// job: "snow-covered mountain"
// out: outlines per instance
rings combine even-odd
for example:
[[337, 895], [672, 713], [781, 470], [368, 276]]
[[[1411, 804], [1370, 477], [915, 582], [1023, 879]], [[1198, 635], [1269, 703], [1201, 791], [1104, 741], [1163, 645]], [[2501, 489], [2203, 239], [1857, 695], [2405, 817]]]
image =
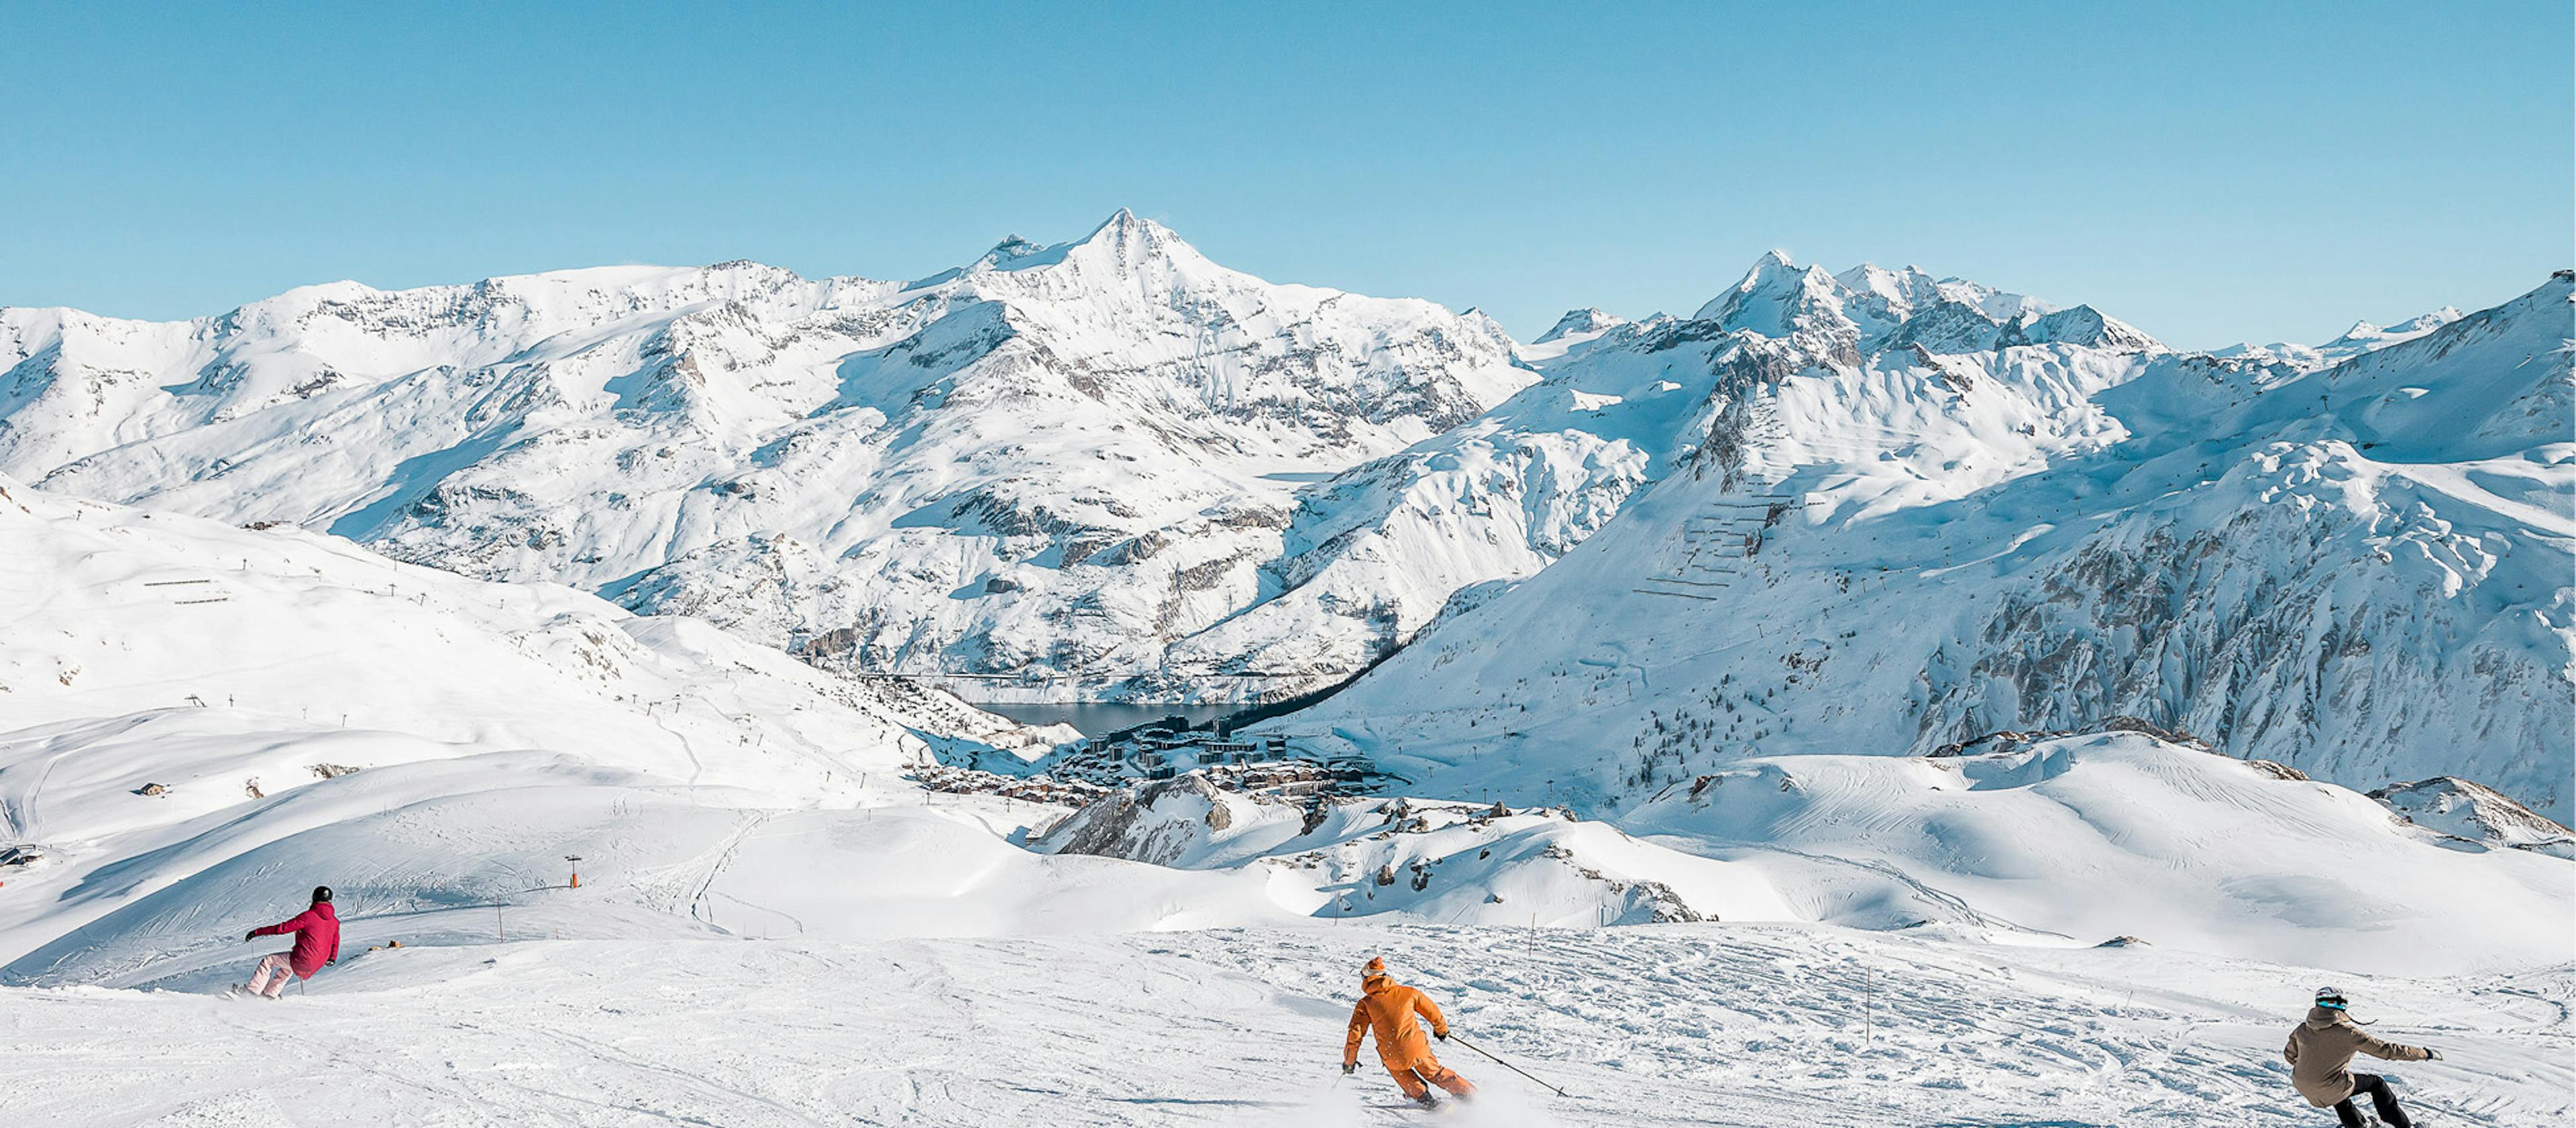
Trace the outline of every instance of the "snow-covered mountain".
[[[2073, 408], [2076, 388], [2110, 383], [2162, 348], [2145, 335], [2083, 307], [2065, 310], [1975, 284], [1865, 265], [1838, 276], [1792, 266], [1777, 251], [1758, 262], [1739, 285], [1686, 321], [1661, 316], [1632, 324], [1589, 309], [1569, 313], [1539, 346], [1520, 351], [1547, 376], [1471, 422], [1319, 483], [1300, 494], [1278, 570], [1295, 591], [1327, 596], [1259, 605], [1183, 649], [1213, 645], [1219, 653], [1241, 650], [1251, 638], [1305, 638], [1299, 658], [1309, 666], [1359, 669], [1384, 651], [1358, 644], [1407, 641], [1440, 617], [1458, 614], [1546, 567], [1610, 521], [1639, 490], [1682, 466], [1741, 459], [1733, 434], [1780, 428], [1739, 390], [1807, 365], [1868, 353], [1910, 358], [1964, 350], [1995, 352], [2001, 342], [2044, 347], [2084, 373], [2071, 382], [2046, 374], [2014, 410], [2035, 427], [2080, 431], [2095, 424]], [[1319, 608], [1353, 602], [1382, 607], [1391, 629], [1382, 641], [1331, 631]], [[2007, 434], [1975, 459], [1998, 475], [2028, 456], [2031, 436]], [[1866, 401], [1816, 404], [1820, 417], [1874, 410]], [[1986, 362], [1973, 357], [1943, 361], [1963, 374]]]
[[1529, 801], [1573, 798], [1612, 811], [1751, 755], [1785, 752], [1926, 752], [1994, 730], [2070, 730], [2129, 715], [2358, 788], [2447, 774], [2478, 780], [2563, 821], [2570, 811], [2576, 658], [2576, 443], [2571, 443], [2569, 274], [2503, 306], [2390, 335], [2326, 369], [2268, 357], [2180, 354], [2085, 306], [2053, 310], [2013, 295], [1865, 267], [1837, 277], [1772, 256], [1690, 321], [1614, 329], [1480, 421], [1409, 453], [1464, 446], [1476, 460], [1425, 458], [1385, 493], [1465, 495], [1480, 466], [1549, 465], [1548, 449], [1601, 443], [1584, 489], [1530, 490], [1535, 517], [1488, 504], [1487, 529], [1578, 527], [1599, 531], [1526, 581], [1469, 588], [1474, 600], [1341, 696], [1271, 727], [1369, 755], [1446, 793]]
[[40, 308], [0, 310], [0, 472], [101, 500], [142, 503], [239, 522], [290, 522], [363, 540], [390, 556], [490, 579], [554, 581], [604, 593], [639, 611], [688, 613], [830, 665], [1055, 676], [1054, 692], [1229, 693], [1330, 681], [1393, 645], [1401, 617], [1380, 594], [1299, 589], [1337, 550], [1292, 542], [1300, 487], [1468, 422], [1534, 378], [1492, 321], [1426, 304], [1264, 282], [1213, 264], [1167, 230], [1123, 211], [1082, 240], [1048, 247], [1010, 239], [970, 265], [909, 283], [801, 278], [760, 264], [573, 271], [391, 293], [345, 283], [301, 289], [218, 317], [156, 325]]
[[1596, 308], [1589, 307], [1567, 312], [1557, 323], [1532, 341], [1520, 346], [1519, 355], [1526, 361], [1543, 365], [1581, 349], [1619, 326], [1630, 324], [1629, 320]]
[[2282, 343], [2261, 345], [2243, 344], [2215, 350], [2215, 355], [2282, 361], [2303, 367], [2316, 368], [2326, 367], [2375, 349], [2415, 339], [2460, 319], [2463, 315], [2457, 308], [2448, 306], [2392, 325], [2380, 326], [2365, 320], [2359, 321], [2335, 339], [2316, 346]]
[[[54, 310], [0, 310], [0, 467], [68, 492], [220, 517], [331, 528], [395, 557], [487, 578], [568, 582], [644, 612], [696, 615], [829, 668], [1025, 673], [1050, 696], [1221, 697], [1315, 689], [1442, 627], [1347, 701], [1282, 725], [1303, 732], [1407, 731], [1395, 716], [1475, 705], [1481, 676], [1540, 714], [1582, 701], [1532, 691], [1581, 670], [1660, 671], [1617, 728], [1642, 750], [1654, 717], [1742, 680], [1786, 694], [1778, 722], [1740, 720], [1700, 742], [1737, 751], [1920, 752], [1996, 729], [2069, 730], [2128, 714], [2360, 788], [2455, 773], [2567, 816], [2570, 467], [2564, 278], [2499, 309], [2357, 328], [2328, 345], [2178, 353], [2113, 317], [1906, 268], [1826, 272], [1774, 251], [1688, 319], [1572, 312], [1537, 345], [1516, 346], [1481, 315], [1261, 281], [1214, 265], [1166, 230], [1122, 212], [1083, 240], [1048, 247], [1011, 239], [968, 266], [909, 283], [804, 279], [760, 265], [580, 271], [388, 294], [348, 284], [304, 289], [214, 319], [154, 326]], [[1578, 774], [1610, 795], [1683, 770], [1666, 760]], [[1404, 748], [1491, 742], [1436, 721]], [[1531, 746], [1529, 774], [1545, 780], [1563, 751]]]
[[1567, 312], [1557, 323], [1531, 343], [1541, 345], [1572, 339], [1591, 339], [1621, 324], [1626, 324], [1627, 320], [1594, 307]]

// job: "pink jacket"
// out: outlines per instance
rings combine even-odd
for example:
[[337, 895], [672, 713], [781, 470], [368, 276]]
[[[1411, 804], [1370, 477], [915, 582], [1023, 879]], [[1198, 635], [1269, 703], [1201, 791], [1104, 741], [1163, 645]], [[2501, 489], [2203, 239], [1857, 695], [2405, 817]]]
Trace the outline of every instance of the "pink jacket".
[[293, 934], [297, 937], [290, 956], [291, 968], [298, 977], [308, 979], [325, 964], [335, 959], [339, 945], [339, 924], [332, 903], [316, 902], [305, 912], [282, 923], [258, 929], [252, 933], [253, 937]]

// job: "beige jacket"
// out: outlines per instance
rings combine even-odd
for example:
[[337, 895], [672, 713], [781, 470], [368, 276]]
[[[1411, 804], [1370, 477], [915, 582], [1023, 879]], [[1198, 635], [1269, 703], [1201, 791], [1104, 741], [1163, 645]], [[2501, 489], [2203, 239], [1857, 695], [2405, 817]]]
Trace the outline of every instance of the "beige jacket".
[[2345, 1013], [2323, 1007], [2313, 1007], [2304, 1021], [2294, 1028], [2284, 1049], [2284, 1057], [2293, 1067], [2293, 1082], [2299, 1093], [2317, 1107], [2329, 1107], [2351, 1096], [2356, 1082], [2347, 1067], [2357, 1052], [2386, 1060], [2419, 1061], [2430, 1059], [2430, 1050], [2380, 1040], [2358, 1027]]

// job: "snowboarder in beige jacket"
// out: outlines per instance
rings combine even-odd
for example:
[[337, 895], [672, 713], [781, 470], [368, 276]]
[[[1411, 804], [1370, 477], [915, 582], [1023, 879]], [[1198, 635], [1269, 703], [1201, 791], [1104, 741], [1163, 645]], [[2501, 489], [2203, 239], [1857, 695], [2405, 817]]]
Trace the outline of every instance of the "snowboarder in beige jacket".
[[2399, 1106], [2385, 1078], [2375, 1074], [2349, 1072], [2347, 1067], [2357, 1052], [2385, 1060], [2411, 1061], [2440, 1060], [2438, 1051], [2384, 1041], [2361, 1029], [2349, 1016], [2345, 996], [2336, 988], [2319, 989], [2309, 1015], [2291, 1033], [2283, 1054], [2293, 1068], [2293, 1085], [2314, 1107], [2333, 1107], [2345, 1128], [2361, 1128], [2363, 1122], [2351, 1098], [2367, 1093], [2381, 1122], [2390, 1128], [2411, 1128], [2411, 1121]]

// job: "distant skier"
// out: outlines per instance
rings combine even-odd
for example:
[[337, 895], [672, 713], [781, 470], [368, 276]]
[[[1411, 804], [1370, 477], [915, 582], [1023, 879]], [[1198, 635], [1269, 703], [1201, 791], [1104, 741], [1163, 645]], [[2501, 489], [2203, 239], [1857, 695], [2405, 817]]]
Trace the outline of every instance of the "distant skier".
[[2304, 1021], [2292, 1030], [2283, 1055], [2293, 1067], [2293, 1082], [2299, 1093], [2317, 1107], [2332, 1107], [2346, 1128], [2361, 1128], [2364, 1122], [2352, 1099], [2358, 1095], [2369, 1095], [2380, 1121], [2390, 1128], [2411, 1128], [2411, 1120], [2398, 1104], [2386, 1078], [2375, 1074], [2347, 1072], [2348, 1065], [2357, 1052], [2386, 1060], [2417, 1061], [2442, 1059], [2438, 1051], [2383, 1041], [2362, 1030], [2347, 1013], [2348, 1002], [2340, 990], [2330, 987], [2317, 991], [2315, 1004]]
[[1365, 1034], [1373, 1030], [1380, 1060], [1406, 1095], [1427, 1108], [1439, 1103], [1430, 1088], [1433, 1084], [1461, 1099], [1471, 1098], [1477, 1089], [1454, 1071], [1442, 1065], [1430, 1051], [1414, 1015], [1428, 1021], [1433, 1037], [1445, 1041], [1449, 1031], [1441, 1011], [1420, 990], [1393, 982], [1388, 976], [1382, 958], [1372, 958], [1363, 968], [1363, 995], [1354, 1007], [1348, 1029], [1342, 1071], [1347, 1075], [1356, 1070], [1359, 1047]]
[[297, 938], [290, 952], [269, 954], [260, 961], [249, 984], [235, 991], [274, 1000], [283, 994], [290, 971], [296, 979], [309, 979], [323, 966], [337, 960], [340, 930], [329, 886], [315, 887], [308, 910], [282, 923], [253, 930], [244, 937], [246, 943], [265, 936], [293, 935]]

